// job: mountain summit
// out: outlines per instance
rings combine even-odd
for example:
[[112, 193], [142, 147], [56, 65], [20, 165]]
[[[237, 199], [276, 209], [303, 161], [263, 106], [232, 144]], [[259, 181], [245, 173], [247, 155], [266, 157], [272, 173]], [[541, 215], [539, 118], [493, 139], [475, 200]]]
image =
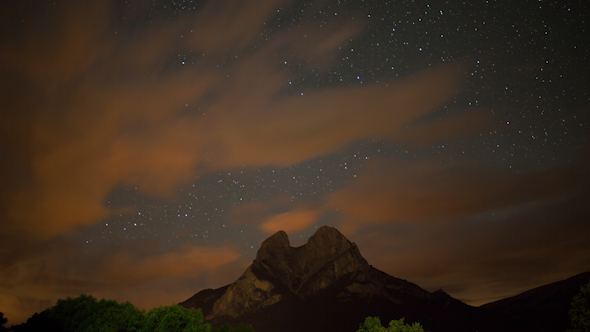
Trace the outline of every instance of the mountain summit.
[[228, 322], [233, 325], [240, 323], [252, 324], [256, 332], [281, 331], [285, 332], [308, 331], [339, 332], [356, 331], [366, 316], [378, 316], [386, 323], [393, 319], [405, 318], [407, 322], [419, 322], [428, 330], [433, 332], [490, 331], [537, 331], [497, 310], [488, 310], [473, 307], [453, 298], [441, 290], [431, 293], [410, 282], [393, 277], [369, 265], [360, 253], [356, 244], [351, 242], [335, 228], [325, 226], [318, 229], [305, 245], [291, 248], [286, 232], [280, 231], [265, 240], [258, 251], [255, 259], [238, 280], [231, 284], [220, 288], [203, 290], [179, 305], [189, 308], [201, 308], [207, 320], [215, 326]]
[[281, 230], [263, 242], [257, 254], [256, 259], [253, 264], [260, 271], [278, 280], [292, 292], [302, 297], [310, 296], [325, 288], [343, 276], [354, 272], [363, 273], [369, 269], [369, 265], [361, 255], [356, 245], [347, 240], [337, 229], [323, 226], [309, 239], [307, 244], [296, 248], [290, 247], [288, 238], [286, 233]]
[[371, 269], [367, 262], [361, 255], [356, 244], [352, 243], [341, 234], [337, 229], [324, 226], [317, 230], [315, 234], [309, 239], [307, 244], [296, 248], [290, 246], [287, 234], [283, 231], [279, 231], [264, 241], [257, 253], [256, 258], [252, 264], [237, 281], [230, 285], [220, 298], [215, 301], [211, 312], [207, 314], [207, 319], [211, 320], [222, 319], [232, 319], [244, 314], [257, 312], [262, 308], [273, 305], [284, 298], [294, 297], [302, 300], [311, 297], [347, 275], [349, 280], [354, 276], [363, 276]]

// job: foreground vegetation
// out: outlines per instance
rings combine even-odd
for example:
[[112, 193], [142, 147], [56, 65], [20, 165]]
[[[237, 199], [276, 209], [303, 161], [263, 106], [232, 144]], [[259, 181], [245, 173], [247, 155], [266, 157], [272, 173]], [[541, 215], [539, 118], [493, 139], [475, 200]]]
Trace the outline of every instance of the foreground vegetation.
[[381, 322], [379, 317], [367, 317], [364, 322], [359, 328], [356, 332], [424, 332], [423, 326], [415, 321], [412, 325], [404, 323], [404, 318], [397, 320], [392, 320], [387, 327], [382, 326]]
[[[233, 328], [227, 324], [217, 329], [213, 329], [209, 323], [204, 322], [204, 317], [201, 309], [190, 310], [176, 304], [158, 307], [146, 312], [138, 309], [129, 302], [121, 303], [111, 300], [99, 300], [89, 295], [82, 295], [77, 298], [60, 299], [56, 305], [40, 313], [36, 313], [24, 323], [7, 328], [3, 325], [8, 321], [0, 311], [0, 332], [138, 332], [254, 332], [252, 326], [240, 326]], [[590, 284], [581, 288], [579, 294], [574, 297], [569, 313], [570, 317], [570, 332], [590, 332]], [[380, 319], [376, 317], [367, 317], [356, 332], [425, 332], [420, 323], [405, 324], [404, 319], [392, 320], [387, 327], [382, 326]]]
[[119, 303], [115, 301], [103, 299], [99, 301], [90, 295], [82, 295], [77, 298], [70, 298], [59, 300], [56, 305], [40, 313], [36, 313], [23, 324], [13, 326], [9, 329], [14, 332], [116, 332], [167, 332], [171, 331], [186, 332], [254, 332], [251, 326], [239, 326], [235, 328], [226, 325], [218, 329], [213, 329], [209, 323], [205, 323], [203, 314], [200, 309], [190, 310], [176, 304], [157, 307], [147, 312], [141, 311], [129, 302]]

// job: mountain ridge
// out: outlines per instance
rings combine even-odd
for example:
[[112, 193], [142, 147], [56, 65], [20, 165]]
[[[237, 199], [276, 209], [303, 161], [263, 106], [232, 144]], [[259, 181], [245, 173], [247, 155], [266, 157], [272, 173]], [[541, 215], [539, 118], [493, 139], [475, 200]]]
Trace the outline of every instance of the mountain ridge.
[[568, 312], [563, 308], [568, 308], [573, 298], [579, 291], [581, 286], [590, 283], [590, 272], [584, 272], [569, 278], [537, 287], [508, 298], [492, 302], [481, 306], [480, 308], [491, 311], [497, 312], [528, 321], [540, 332], [547, 331], [560, 331], [564, 325], [568, 325], [569, 319]]
[[306, 244], [298, 247], [291, 247], [287, 234], [281, 230], [263, 241], [254, 261], [234, 283], [220, 288], [203, 290], [179, 304], [188, 308], [202, 308], [207, 321], [217, 326], [223, 322], [252, 324], [257, 332], [283, 331], [287, 332], [304, 331], [356, 331], [366, 316], [380, 316], [384, 322], [405, 317], [407, 322], [419, 321], [427, 330], [434, 332], [489, 331], [541, 331], [536, 324], [529, 324], [500, 309], [491, 307], [485, 308], [469, 306], [440, 290], [431, 293], [408, 281], [393, 277], [371, 266], [362, 256], [356, 244], [350, 241], [335, 228], [323, 226], [312, 235]]

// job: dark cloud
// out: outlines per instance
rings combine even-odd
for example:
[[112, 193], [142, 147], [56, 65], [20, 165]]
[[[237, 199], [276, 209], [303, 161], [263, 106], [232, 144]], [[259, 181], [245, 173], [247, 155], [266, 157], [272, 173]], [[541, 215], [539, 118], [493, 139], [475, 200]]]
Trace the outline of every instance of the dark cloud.
[[358, 237], [357, 243], [369, 261], [389, 273], [412, 281], [432, 291], [442, 288], [455, 297], [474, 305], [479, 305], [514, 295], [534, 287], [570, 277], [587, 269], [590, 249], [585, 238], [589, 228], [585, 220], [590, 212], [581, 202], [589, 198], [587, 193], [549, 201], [545, 201], [492, 210], [462, 219], [455, 219], [436, 224], [390, 224], [384, 229], [366, 229]]
[[505, 208], [524, 205], [535, 202], [562, 198], [583, 187], [585, 183], [581, 179], [586, 178], [582, 168], [560, 167], [540, 172], [528, 172], [514, 171], [510, 169], [500, 170], [471, 162], [449, 163], [442, 165], [433, 160], [403, 163], [379, 160], [364, 166], [366, 171], [350, 183], [347, 188], [328, 196], [327, 209], [338, 209], [346, 221], [344, 224], [396, 222], [437, 222]]

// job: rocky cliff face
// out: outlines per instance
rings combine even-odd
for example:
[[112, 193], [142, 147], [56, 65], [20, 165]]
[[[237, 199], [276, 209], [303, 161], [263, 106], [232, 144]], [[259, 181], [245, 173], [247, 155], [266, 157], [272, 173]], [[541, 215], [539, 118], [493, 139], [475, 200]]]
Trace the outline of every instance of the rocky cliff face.
[[347, 240], [337, 229], [323, 226], [308, 241], [306, 245], [296, 248], [290, 247], [286, 233], [281, 231], [264, 241], [253, 264], [273, 277], [279, 280], [293, 292], [298, 295], [304, 297], [313, 294], [329, 285], [341, 277], [350, 273], [357, 272], [362, 273], [368, 271], [369, 265], [361, 255], [356, 245]]
[[[265, 240], [262, 244], [253, 263], [236, 282], [229, 286], [227, 290], [214, 304], [212, 312], [206, 317], [211, 320], [220, 317], [234, 318], [246, 313], [277, 303], [281, 298], [285, 288], [301, 298], [305, 298], [315, 294], [346, 275], [364, 275], [369, 269], [369, 265], [361, 255], [356, 245], [348, 240], [336, 229], [324, 226], [319, 229], [308, 241], [306, 245], [297, 248], [291, 247], [286, 232], [280, 231]], [[357, 285], [350, 290], [357, 293], [363, 289]], [[277, 288], [271, 280], [279, 283], [283, 291]]]
[[266, 280], [258, 278], [252, 271], [252, 267], [249, 267], [241, 277], [237, 281], [230, 285], [226, 292], [214, 303], [212, 312], [205, 317], [210, 320], [220, 317], [234, 318], [250, 311], [256, 311], [264, 307], [277, 303], [281, 298], [281, 294], [273, 291], [275, 287], [272, 283]]

